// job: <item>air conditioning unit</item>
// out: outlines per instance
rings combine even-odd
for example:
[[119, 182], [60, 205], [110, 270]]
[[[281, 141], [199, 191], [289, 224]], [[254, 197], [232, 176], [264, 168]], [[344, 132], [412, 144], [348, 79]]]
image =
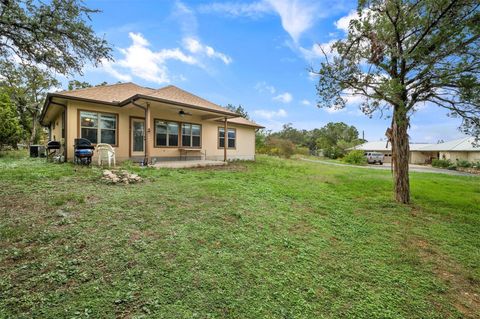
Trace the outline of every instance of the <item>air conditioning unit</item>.
[[45, 157], [46, 155], [45, 150], [45, 146], [43, 145], [30, 145], [30, 157]]

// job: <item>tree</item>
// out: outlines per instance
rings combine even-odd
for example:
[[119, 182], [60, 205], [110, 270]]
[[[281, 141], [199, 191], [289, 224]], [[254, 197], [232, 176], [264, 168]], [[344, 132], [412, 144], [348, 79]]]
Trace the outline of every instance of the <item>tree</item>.
[[274, 137], [291, 141], [293, 143], [296, 145], [306, 146], [306, 135], [307, 131], [305, 130], [299, 130], [293, 127], [291, 123], [286, 123], [288, 124], [284, 124], [281, 131], [271, 134]]
[[347, 151], [347, 149], [356, 145], [361, 144], [363, 140], [359, 139], [358, 135], [358, 131], [354, 126], [350, 126], [342, 122], [331, 122], [318, 130], [316, 143], [317, 147], [323, 151], [323, 155], [330, 158], [337, 158], [343, 156]]
[[23, 133], [21, 137], [27, 139], [29, 144], [35, 143], [38, 138], [37, 134], [39, 125], [38, 120], [41, 111], [42, 103], [48, 91], [60, 84], [49, 72], [40, 69], [36, 67], [24, 64], [17, 66], [6, 62], [0, 62], [0, 67], [6, 71], [4, 77], [0, 82], [0, 87], [2, 87], [4, 92], [8, 93], [15, 107]]
[[[67, 89], [70, 91], [72, 90], [76, 90], [80, 89], [89, 88], [93, 87], [93, 85], [89, 83], [84, 81], [74, 80], [70, 80], [68, 83]], [[108, 85], [109, 84], [105, 81], [104, 81], [100, 83], [96, 85], [95, 86], [95, 87]], [[118, 83], [123, 83], [119, 81]]]
[[2, 91], [0, 94], [0, 150], [6, 145], [16, 147], [19, 141], [20, 131], [20, 127], [17, 115], [15, 111], [15, 108], [8, 94]]
[[90, 15], [100, 11], [87, 8], [81, 0], [52, 0], [48, 3], [32, 0], [0, 0], [0, 60], [15, 64], [18, 59], [27, 64], [34, 65], [42, 65], [50, 70], [64, 75], [82, 72], [83, 65], [88, 61], [97, 67], [103, 59], [111, 59], [111, 49], [105, 39], [96, 36], [92, 28], [85, 22], [90, 19]]
[[237, 113], [240, 116], [246, 119], [250, 119], [248, 113], [242, 105], [235, 106], [231, 104], [228, 104], [226, 107], [227, 110]]
[[476, 0], [360, 0], [358, 7], [358, 18], [351, 21], [346, 39], [335, 41], [333, 59], [326, 56], [317, 72], [319, 76], [317, 91], [319, 98], [318, 107], [326, 107], [341, 108], [345, 107], [347, 95], [359, 95], [365, 98], [362, 107], [363, 112], [369, 115], [377, 111], [391, 113], [391, 125], [387, 130], [386, 134], [392, 147], [395, 199], [402, 203], [410, 203], [410, 192], [408, 168], [409, 140], [407, 132], [411, 117], [420, 103], [430, 103], [447, 109], [451, 116], [463, 118], [462, 130], [479, 138], [480, 130], [480, 58], [479, 54], [480, 40], [480, 3]]
[[89, 88], [93, 86], [89, 83], [84, 81], [72, 80], [70, 80], [68, 83], [68, 89], [69, 91], [74, 90], [86, 88]]

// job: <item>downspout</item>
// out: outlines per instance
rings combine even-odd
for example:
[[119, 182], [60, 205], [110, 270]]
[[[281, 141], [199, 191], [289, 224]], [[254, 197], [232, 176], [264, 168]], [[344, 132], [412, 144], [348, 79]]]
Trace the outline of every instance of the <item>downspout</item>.
[[145, 142], [144, 157], [143, 164], [146, 165], [148, 165], [149, 159], [148, 161], [149, 157], [148, 151], [147, 144], [148, 141], [147, 138], [148, 131], [147, 126], [147, 115], [149, 107], [149, 105], [148, 103], [146, 108], [145, 106], [135, 103], [135, 99], [131, 99], [131, 104], [144, 110], [145, 123], [144, 128], [144, 144]]

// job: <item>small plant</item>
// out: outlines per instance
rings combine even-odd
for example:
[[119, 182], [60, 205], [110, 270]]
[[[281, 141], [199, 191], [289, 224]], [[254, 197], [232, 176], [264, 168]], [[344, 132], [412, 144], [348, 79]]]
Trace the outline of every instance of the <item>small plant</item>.
[[468, 162], [470, 161], [464, 160], [458, 160], [457, 159], [456, 164], [457, 167], [468, 168], [473, 166], [473, 163]]
[[364, 155], [364, 151], [360, 150], [352, 150], [354, 151], [350, 151], [343, 159], [347, 163], [359, 165], [366, 164], [367, 161]]
[[450, 160], [438, 159], [433, 159], [432, 162], [432, 166], [435, 167], [444, 168], [448, 168], [452, 166], [453, 166], [453, 164]]

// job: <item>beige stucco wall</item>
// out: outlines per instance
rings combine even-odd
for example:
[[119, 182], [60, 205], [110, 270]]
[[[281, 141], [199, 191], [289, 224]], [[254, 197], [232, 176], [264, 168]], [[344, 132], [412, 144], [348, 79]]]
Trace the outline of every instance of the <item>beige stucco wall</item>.
[[51, 140], [63, 142], [62, 139], [62, 124], [63, 120], [62, 116], [62, 112], [59, 112], [56, 116], [54, 120], [51, 124], [52, 131], [51, 132]]
[[466, 160], [471, 162], [475, 162], [480, 161], [480, 151], [475, 151], [473, 152], [440, 152], [440, 158], [443, 159], [448, 159], [454, 162], [458, 159], [459, 160]]
[[426, 164], [432, 158], [436, 158], [437, 154], [436, 152], [427, 152], [415, 151], [411, 151], [410, 154], [410, 163], [413, 164]]
[[[70, 161], [73, 157], [73, 147], [74, 139], [79, 137], [79, 123], [78, 118], [79, 110], [96, 111], [100, 112], [113, 113], [118, 115], [117, 127], [118, 133], [117, 145], [115, 146], [116, 158], [119, 161], [130, 159], [130, 121], [131, 117], [135, 117], [144, 118], [145, 112], [141, 109], [131, 105], [123, 107], [113, 107], [74, 101], [68, 101], [68, 108], [67, 121], [68, 158]], [[201, 119], [200, 115], [186, 116], [182, 117], [178, 115], [178, 111], [165, 111], [161, 105], [152, 105], [151, 108], [150, 156], [157, 160], [174, 159], [178, 159], [180, 153], [177, 147], [154, 147], [154, 120], [157, 119], [188, 123], [198, 124], [202, 124], [201, 148], [202, 152], [206, 154], [207, 159], [223, 160], [223, 149], [218, 149], [218, 127], [223, 126], [223, 123], [212, 120], [205, 121]], [[229, 160], [237, 159], [248, 160], [253, 160], [255, 157], [255, 128], [233, 124], [228, 126], [236, 129], [237, 134], [236, 141], [236, 148], [228, 150], [227, 155]], [[198, 156], [198, 153], [190, 152], [191, 156]]]
[[475, 151], [477, 152], [468, 152], [468, 161], [472, 162], [476, 162], [480, 161], [480, 151]]

